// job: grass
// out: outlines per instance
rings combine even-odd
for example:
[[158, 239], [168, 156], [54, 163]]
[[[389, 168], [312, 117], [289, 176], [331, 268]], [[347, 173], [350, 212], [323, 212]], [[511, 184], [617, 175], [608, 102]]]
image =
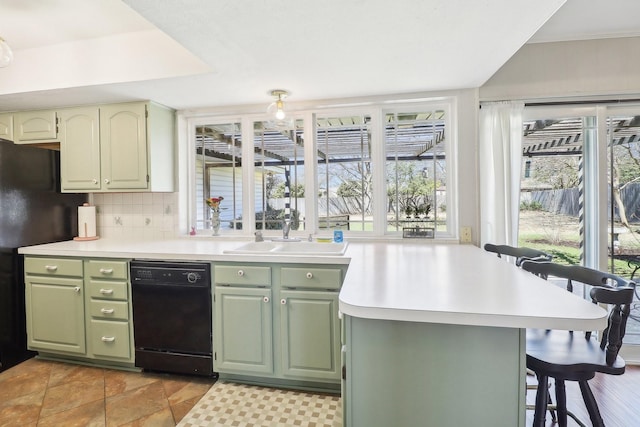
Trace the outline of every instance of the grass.
[[[570, 265], [581, 264], [579, 243], [580, 239], [579, 227], [577, 218], [561, 215], [557, 215], [542, 211], [521, 211], [520, 216], [519, 239], [518, 245], [538, 249], [552, 254], [554, 262]], [[614, 273], [625, 278], [630, 278], [635, 267], [633, 263], [629, 266], [625, 260], [614, 260]], [[627, 233], [620, 236], [621, 247], [635, 247], [636, 243], [635, 233]], [[608, 269], [611, 271], [610, 260]]]

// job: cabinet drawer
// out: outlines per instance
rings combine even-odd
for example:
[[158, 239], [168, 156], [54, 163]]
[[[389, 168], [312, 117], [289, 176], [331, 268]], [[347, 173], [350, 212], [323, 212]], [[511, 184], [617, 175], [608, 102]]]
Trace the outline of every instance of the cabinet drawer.
[[88, 292], [90, 297], [93, 298], [115, 300], [128, 300], [128, 289], [127, 282], [117, 281], [112, 281], [90, 280], [88, 287]]
[[76, 259], [54, 258], [39, 258], [25, 257], [24, 263], [26, 274], [32, 274], [56, 276], [83, 276], [83, 269], [82, 260]]
[[245, 266], [215, 266], [214, 271], [215, 283], [220, 284], [242, 285], [259, 286], [271, 286], [271, 267]]
[[297, 268], [283, 267], [281, 270], [281, 283], [283, 287], [309, 288], [332, 289], [339, 289], [341, 285], [341, 269], [318, 268], [314, 267], [308, 268]]
[[94, 356], [112, 357], [129, 359], [131, 355], [129, 328], [128, 322], [112, 321], [99, 320], [91, 319], [91, 351]]
[[126, 279], [128, 278], [128, 263], [125, 261], [103, 260], [90, 260], [88, 263], [88, 268], [89, 276], [93, 278]]
[[90, 303], [90, 313], [93, 318], [101, 318], [107, 320], [128, 320], [129, 318], [128, 302], [122, 301], [118, 301], [96, 300], [92, 299]]

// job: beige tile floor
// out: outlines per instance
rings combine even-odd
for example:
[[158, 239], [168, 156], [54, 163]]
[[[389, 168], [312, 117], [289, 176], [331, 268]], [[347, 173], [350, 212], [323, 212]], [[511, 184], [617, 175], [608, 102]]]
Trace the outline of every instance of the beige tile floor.
[[57, 426], [175, 426], [209, 390], [215, 381], [205, 378], [121, 371], [34, 359], [30, 359], [0, 374], [0, 427]]

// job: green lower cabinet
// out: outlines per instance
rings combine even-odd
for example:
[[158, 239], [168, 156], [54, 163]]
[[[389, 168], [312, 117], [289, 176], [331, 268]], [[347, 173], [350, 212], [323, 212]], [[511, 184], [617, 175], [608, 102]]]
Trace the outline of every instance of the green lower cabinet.
[[72, 361], [130, 368], [134, 366], [132, 312], [129, 300], [128, 260], [116, 259], [101, 259], [63, 258], [25, 256], [25, 275], [28, 348], [46, 357]]
[[76, 354], [85, 354], [86, 349], [85, 338], [83, 280], [79, 278], [28, 276], [25, 281], [26, 287], [26, 299], [28, 347], [33, 350], [42, 350]]
[[215, 337], [216, 369], [220, 372], [225, 372], [241, 374], [273, 374], [272, 323], [271, 289], [265, 288], [248, 288], [217, 286], [214, 293], [215, 297], [215, 316], [216, 332]]
[[91, 337], [91, 344], [92, 354], [97, 357], [117, 358], [130, 359], [131, 353], [129, 327], [129, 323], [125, 321], [117, 321], [92, 319], [90, 323]]
[[214, 367], [222, 379], [243, 381], [263, 385], [280, 386], [336, 392], [340, 390], [341, 359], [340, 350], [341, 341], [338, 294], [347, 265], [236, 263], [217, 263], [214, 267], [214, 349], [216, 356]]
[[285, 376], [319, 380], [340, 380], [340, 331], [338, 315], [338, 292], [283, 290], [280, 294], [280, 322], [282, 369]]

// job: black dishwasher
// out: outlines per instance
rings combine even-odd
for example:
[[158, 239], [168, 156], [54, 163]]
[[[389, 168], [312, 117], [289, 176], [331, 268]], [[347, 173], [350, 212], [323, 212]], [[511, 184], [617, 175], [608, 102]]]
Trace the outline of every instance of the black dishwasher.
[[130, 263], [131, 276], [135, 353], [135, 365], [145, 370], [207, 376], [213, 376], [212, 337], [211, 268], [209, 263], [135, 260]]

